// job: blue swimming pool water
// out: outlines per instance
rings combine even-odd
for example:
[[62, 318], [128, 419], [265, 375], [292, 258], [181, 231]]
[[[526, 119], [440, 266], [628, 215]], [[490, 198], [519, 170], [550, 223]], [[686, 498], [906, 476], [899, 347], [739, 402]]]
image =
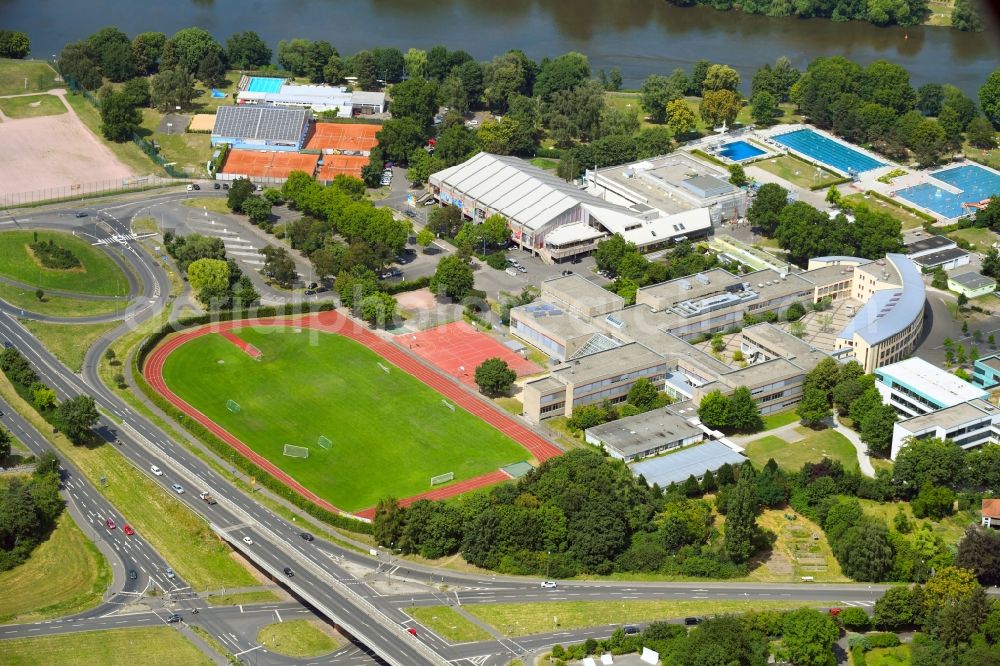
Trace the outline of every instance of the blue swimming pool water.
[[211, 94], [212, 98], [224, 98], [226, 97], [226, 93], [224, 91], [214, 88], [213, 87]]
[[285, 80], [279, 78], [263, 77], [251, 77], [250, 81], [247, 87], [247, 92], [262, 93], [275, 93], [279, 92]]
[[954, 218], [975, 210], [963, 208], [962, 203], [975, 203], [993, 196], [1000, 196], [1000, 176], [991, 171], [976, 165], [965, 165], [933, 173], [934, 178], [961, 190], [961, 194], [956, 195], [942, 189], [934, 184], [924, 183], [897, 191], [897, 196], [935, 212], [947, 218]]
[[846, 174], [851, 169], [861, 172], [872, 170], [885, 164], [807, 128], [771, 137], [776, 141], [819, 162], [830, 166]]
[[732, 160], [738, 162], [765, 154], [765, 151], [758, 148], [747, 142], [740, 140], [727, 143], [719, 150], [719, 154]]

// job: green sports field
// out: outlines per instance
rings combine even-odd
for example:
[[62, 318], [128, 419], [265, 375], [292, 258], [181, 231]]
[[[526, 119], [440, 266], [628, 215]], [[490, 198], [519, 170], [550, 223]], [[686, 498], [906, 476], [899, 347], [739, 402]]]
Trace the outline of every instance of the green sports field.
[[[356, 511], [372, 506], [388, 494], [401, 498], [430, 490], [430, 477], [454, 471], [456, 481], [476, 477], [530, 456], [521, 446], [466, 411], [444, 407], [441, 395], [356, 342], [333, 334], [283, 328], [243, 329], [236, 334], [262, 351], [263, 357], [258, 362], [220, 335], [211, 334], [191, 340], [171, 353], [163, 366], [164, 381], [175, 393], [322, 498], [342, 509]], [[282, 455], [285, 443], [309, 447], [309, 457], [303, 460]], [[316, 444], [322, 434], [334, 443], [329, 451]], [[239, 413], [231, 413], [225, 405], [230, 398], [240, 405]], [[391, 368], [388, 375], [377, 364]]]
[[34, 231], [5, 231], [0, 234], [0, 275], [44, 289], [56, 289], [91, 294], [111, 296], [128, 292], [128, 281], [121, 269], [99, 249], [92, 246], [86, 241], [67, 233], [44, 231], [37, 231], [38, 240], [53, 240], [60, 246], [69, 250], [80, 260], [82, 267], [70, 270], [55, 270], [43, 268], [29, 253], [27, 246], [34, 242]]

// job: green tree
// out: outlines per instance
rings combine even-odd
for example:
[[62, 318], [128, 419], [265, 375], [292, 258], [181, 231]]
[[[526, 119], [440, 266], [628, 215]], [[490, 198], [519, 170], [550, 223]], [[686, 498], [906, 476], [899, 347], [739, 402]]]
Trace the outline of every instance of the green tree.
[[197, 78], [208, 87], [215, 87], [221, 85], [225, 79], [226, 67], [223, 57], [223, 53], [212, 51], [207, 54], [199, 63], [197, 70]]
[[451, 166], [464, 161], [478, 150], [479, 146], [475, 133], [466, 128], [464, 125], [455, 125], [444, 130], [438, 135], [435, 150], [435, 156], [441, 160], [445, 166]]
[[250, 278], [243, 274], [232, 287], [232, 297], [234, 309], [250, 307], [259, 301], [260, 295], [254, 286]]
[[262, 272], [282, 287], [290, 288], [299, 277], [294, 262], [285, 248], [270, 246], [270, 245], [258, 251], [266, 259]]
[[752, 433], [760, 431], [763, 427], [763, 422], [757, 405], [753, 399], [749, 388], [742, 386], [736, 388], [730, 397], [727, 424], [730, 429], [744, 433]]
[[895, 484], [905, 489], [907, 494], [914, 493], [925, 484], [947, 486], [955, 483], [962, 478], [964, 466], [964, 453], [960, 447], [950, 440], [934, 438], [908, 440], [898, 453], [893, 468], [893, 479]]
[[951, 23], [952, 27], [962, 31], [979, 32], [985, 30], [985, 24], [977, 4], [977, 0], [955, 0], [951, 16]]
[[849, 607], [842, 610], [838, 618], [846, 629], [856, 631], [864, 631], [868, 629], [871, 624], [871, 618], [866, 611], [861, 608], [855, 607]]
[[782, 623], [782, 652], [787, 653], [789, 661], [797, 666], [833, 666], [836, 662], [832, 647], [839, 637], [839, 629], [830, 616], [814, 609], [802, 608], [785, 614]]
[[251, 195], [245, 198], [241, 205], [242, 212], [246, 214], [251, 222], [256, 225], [268, 222], [270, 219], [272, 211], [272, 205], [265, 197]]
[[105, 27], [92, 34], [87, 38], [87, 42], [94, 53], [104, 75], [112, 81], [119, 82], [132, 78], [135, 73], [135, 66], [131, 42], [128, 36], [116, 27]]
[[889, 405], [879, 405], [866, 413], [860, 423], [860, 432], [861, 438], [868, 446], [871, 451], [884, 455], [889, 453], [891, 446], [893, 427], [897, 417], [894, 409]]
[[129, 105], [136, 108], [149, 107], [151, 99], [150, 93], [149, 80], [143, 77], [137, 77], [127, 81], [121, 89], [121, 93], [126, 97]]
[[201, 302], [207, 305], [211, 303], [212, 299], [228, 291], [230, 273], [228, 263], [222, 260], [205, 258], [194, 261], [187, 267], [187, 278], [192, 288]]
[[422, 79], [410, 79], [392, 86], [392, 113], [394, 118], [412, 120], [421, 130], [426, 131], [432, 126], [433, 119], [438, 107], [437, 100], [438, 86], [433, 82]]
[[935, 486], [931, 484], [923, 484], [911, 504], [915, 518], [924, 518], [928, 517], [934, 520], [940, 520], [954, 511], [955, 493], [948, 488], [941, 486]]
[[764, 235], [771, 236], [778, 226], [781, 213], [788, 204], [788, 191], [779, 185], [772, 183], [765, 183], [757, 191], [752, 204], [748, 210], [747, 217], [751, 225], [759, 229]]
[[804, 424], [810, 427], [815, 427], [821, 424], [832, 415], [827, 395], [821, 390], [817, 388], [809, 388], [804, 392], [803, 397], [796, 409], [796, 413], [801, 419]]
[[272, 61], [272, 51], [257, 33], [249, 30], [235, 33], [226, 40], [226, 53], [228, 61], [231, 67], [242, 70], [266, 67]]
[[630, 388], [627, 395], [627, 402], [643, 412], [662, 406], [663, 402], [660, 393], [652, 382], [648, 378], [642, 377], [637, 380]]
[[61, 431], [72, 441], [78, 444], [84, 442], [88, 437], [92, 429], [97, 423], [100, 417], [94, 399], [89, 396], [82, 395], [67, 400], [59, 404], [55, 412], [54, 417]]
[[725, 90], [736, 92], [740, 85], [741, 79], [737, 71], [728, 65], [718, 64], [713, 64], [707, 69], [702, 86], [703, 92]]
[[230, 210], [235, 213], [243, 212], [243, 203], [252, 197], [255, 191], [255, 187], [249, 179], [241, 177], [232, 182], [227, 197], [227, 204]]
[[977, 525], [971, 525], [966, 528], [965, 534], [959, 542], [955, 562], [957, 566], [972, 571], [981, 585], [991, 586], [1000, 584], [1000, 535], [994, 531]]
[[393, 322], [396, 314], [397, 303], [395, 297], [384, 292], [377, 292], [367, 296], [361, 300], [359, 307], [360, 309], [361, 318], [374, 326], [385, 328], [389, 324]]
[[556, 92], [562, 90], [568, 90], [582, 83], [590, 77], [590, 68], [588, 59], [585, 55], [574, 52], [569, 52], [543, 63], [534, 83], [534, 95], [547, 100]]
[[30, 39], [26, 33], [19, 31], [0, 30], [0, 58], [24, 59], [30, 52]]
[[710, 428], [717, 430], [727, 427], [730, 421], [729, 415], [731, 402], [729, 398], [721, 393], [721, 391], [714, 390], [704, 396], [699, 403], [698, 415], [703, 424]]
[[724, 123], [731, 125], [735, 120], [742, 105], [742, 101], [738, 93], [725, 89], [705, 91], [699, 110], [701, 117], [708, 125], [720, 125]]
[[661, 75], [651, 74], [644, 80], [641, 88], [640, 103], [653, 122], [662, 123], [668, 119], [668, 105], [676, 101], [683, 101], [683, 89], [678, 89], [670, 79]]
[[144, 32], [137, 35], [132, 41], [132, 48], [137, 74], [142, 75], [154, 74], [158, 69], [163, 47], [166, 41], [166, 35], [161, 32]]
[[177, 67], [162, 70], [152, 78], [150, 85], [150, 95], [153, 106], [161, 112], [171, 111], [177, 106], [185, 107], [189, 105], [195, 94], [195, 82], [193, 76], [182, 68]]
[[742, 562], [748, 559], [754, 552], [754, 537], [756, 533], [756, 525], [757, 505], [754, 484], [754, 474], [750, 463], [745, 463], [740, 469], [740, 477], [734, 490], [728, 499], [724, 529], [724, 543], [726, 552], [735, 562]]
[[161, 55], [161, 66], [170, 69], [178, 66], [190, 74], [194, 74], [203, 60], [211, 53], [224, 57], [223, 47], [205, 29], [194, 27], [181, 29], [165, 42]]
[[982, 116], [978, 116], [969, 123], [967, 128], [966, 135], [970, 144], [978, 148], [985, 149], [991, 149], [997, 146], [996, 134], [989, 120]]
[[131, 139], [141, 123], [142, 119], [141, 114], [132, 104], [128, 96], [121, 92], [116, 92], [109, 87], [102, 89], [100, 97], [101, 132], [106, 139], [120, 143]]
[[743, 168], [739, 163], [729, 164], [728, 169], [730, 174], [729, 181], [732, 184], [737, 187], [742, 187], [747, 185], [749, 181]]
[[912, 587], [894, 586], [888, 588], [876, 602], [874, 607], [873, 620], [874, 625], [882, 629], [894, 630], [909, 627], [918, 623], [921, 615], [919, 597]]
[[434, 234], [426, 228], [422, 228], [416, 235], [416, 241], [419, 246], [425, 250], [429, 247], [434, 240]]
[[70, 84], [74, 83], [87, 90], [97, 90], [103, 82], [99, 66], [99, 57], [86, 41], [68, 43], [60, 53], [57, 66], [59, 72]]
[[780, 109], [776, 100], [770, 92], [762, 91], [755, 94], [751, 99], [751, 118], [756, 124], [763, 125], [770, 125], [780, 113]]
[[884, 524], [873, 519], [865, 518], [848, 528], [840, 539], [833, 542], [831, 546], [844, 573], [855, 580], [876, 582], [883, 580], [892, 568], [895, 552]]
[[[406, 163], [413, 152], [419, 149], [423, 145], [425, 136], [424, 131], [417, 122], [409, 118], [394, 118], [383, 124], [382, 129], [375, 135], [379, 142], [379, 146], [385, 158], [398, 162]], [[397, 112], [393, 106], [393, 113]]]
[[491, 396], [503, 395], [509, 392], [517, 376], [515, 372], [510, 368], [506, 361], [498, 357], [492, 357], [483, 361], [475, 370], [475, 381], [481, 392]]
[[441, 258], [434, 274], [431, 278], [429, 287], [432, 292], [440, 296], [453, 299], [460, 302], [469, 295], [473, 289], [474, 277], [472, 269], [463, 259], [455, 255]]
[[669, 101], [666, 107], [667, 121], [667, 127], [673, 136], [678, 137], [682, 137], [692, 133], [697, 127], [697, 116], [684, 99], [676, 99]]
[[280, 66], [298, 76], [307, 77], [312, 83], [317, 83], [323, 80], [325, 68], [333, 56], [338, 55], [330, 43], [324, 40], [311, 40], [298, 38], [296, 39], [279, 41], [277, 52], [277, 59]]
[[32, 386], [31, 392], [32, 394], [32, 404], [40, 411], [45, 411], [56, 406], [57, 402], [57, 395], [54, 390], [40, 383]]

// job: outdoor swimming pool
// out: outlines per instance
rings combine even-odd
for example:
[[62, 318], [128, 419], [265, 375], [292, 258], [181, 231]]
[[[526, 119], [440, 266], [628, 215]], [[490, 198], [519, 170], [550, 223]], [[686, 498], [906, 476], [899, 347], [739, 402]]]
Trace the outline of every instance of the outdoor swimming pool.
[[263, 77], [251, 77], [247, 89], [248, 92], [259, 93], [279, 93], [285, 80], [279, 78]]
[[765, 151], [760, 149], [745, 141], [738, 140], [727, 143], [719, 150], [718, 154], [731, 160], [737, 162], [764, 155]]
[[852, 169], [858, 172], [864, 172], [884, 165], [885, 164], [847, 146], [818, 133], [811, 129], [806, 128], [770, 137], [774, 140], [818, 162], [832, 167], [845, 175]]
[[969, 164], [940, 171], [931, 174], [933, 178], [961, 190], [961, 194], [953, 194], [931, 183], [924, 183], [896, 191], [899, 197], [932, 211], [946, 218], [955, 218], [975, 210], [963, 207], [962, 203], [974, 203], [1000, 194], [1000, 175], [981, 166]]

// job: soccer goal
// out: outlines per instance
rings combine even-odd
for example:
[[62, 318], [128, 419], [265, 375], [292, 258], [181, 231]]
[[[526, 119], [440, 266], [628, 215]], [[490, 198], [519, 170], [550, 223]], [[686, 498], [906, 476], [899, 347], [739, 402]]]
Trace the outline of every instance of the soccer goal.
[[241, 408], [239, 404], [233, 400], [229, 399], [226, 404], [228, 410], [233, 413], [241, 413]]
[[309, 458], [309, 449], [305, 447], [288, 444], [285, 444], [283, 454], [286, 456], [297, 458]]
[[447, 401], [447, 400], [442, 399], [442, 404], [452, 412], [455, 412], [455, 406]]
[[386, 366], [380, 362], [376, 364], [378, 365], [378, 367], [386, 374], [390, 374], [390, 369]]
[[319, 436], [317, 444], [322, 448], [327, 450], [332, 449], [332, 441], [328, 438], [323, 435]]
[[432, 487], [439, 484], [446, 483], [454, 479], [454, 472], [449, 472], [447, 473], [435, 476], [430, 479], [430, 484]]

